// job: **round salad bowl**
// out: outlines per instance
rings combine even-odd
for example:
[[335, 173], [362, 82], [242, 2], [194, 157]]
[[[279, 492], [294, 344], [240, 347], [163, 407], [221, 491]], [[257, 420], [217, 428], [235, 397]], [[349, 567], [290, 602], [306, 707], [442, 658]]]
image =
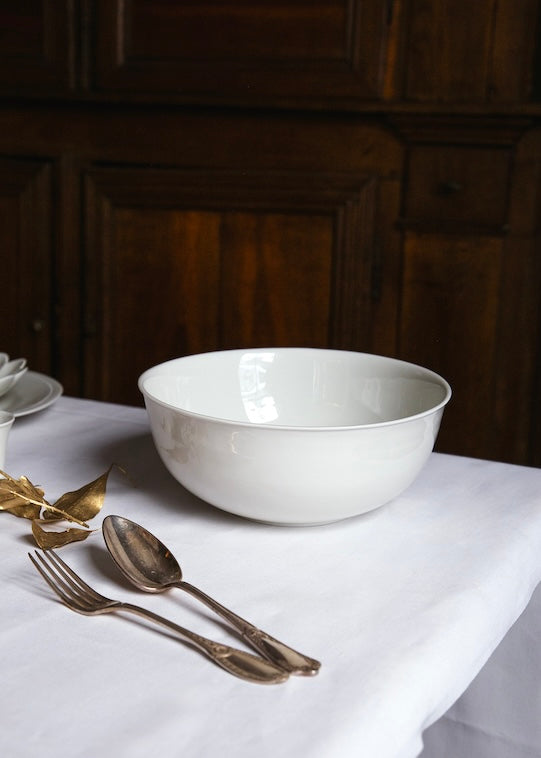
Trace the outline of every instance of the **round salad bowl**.
[[387, 357], [339, 350], [303, 348], [265, 348], [222, 351], [181, 357], [147, 369], [139, 379], [156, 448], [165, 466], [184, 487], [208, 503], [236, 515], [263, 522], [284, 525], [316, 525], [356, 516], [390, 502], [411, 485], [422, 469], [434, 447], [445, 406], [451, 398], [451, 387], [441, 376], [426, 368]]

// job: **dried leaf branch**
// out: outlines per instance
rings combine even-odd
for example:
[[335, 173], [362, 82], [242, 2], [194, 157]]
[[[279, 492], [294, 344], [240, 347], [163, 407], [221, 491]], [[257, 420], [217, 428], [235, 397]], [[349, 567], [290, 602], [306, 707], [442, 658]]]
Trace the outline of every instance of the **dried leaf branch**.
[[[97, 515], [103, 506], [108, 477], [114, 465], [113, 463], [105, 473], [77, 490], [65, 493], [53, 505], [46, 500], [42, 489], [36, 486], [25, 476], [15, 479], [5, 472], [0, 471], [0, 509], [19, 517], [32, 520], [32, 532], [35, 540], [39, 547], [44, 548], [59, 547], [68, 543], [85, 539], [92, 533], [87, 522]], [[42, 524], [66, 520], [83, 528], [69, 528], [62, 531], [44, 529]]]

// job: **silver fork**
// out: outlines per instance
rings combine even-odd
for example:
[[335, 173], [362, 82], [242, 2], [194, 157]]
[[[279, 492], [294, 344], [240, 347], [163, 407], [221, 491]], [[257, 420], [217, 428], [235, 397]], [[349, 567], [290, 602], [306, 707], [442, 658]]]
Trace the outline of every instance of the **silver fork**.
[[53, 550], [46, 550], [42, 552], [34, 551], [35, 557], [28, 552], [30, 560], [46, 582], [68, 608], [85, 615], [93, 615], [121, 611], [133, 613], [174, 631], [182, 640], [190, 643], [227, 671], [245, 680], [257, 683], [279, 683], [288, 679], [288, 673], [273, 664], [254, 655], [205, 638], [178, 625], [148, 610], [132, 604], [109, 599], [98, 593], [78, 576]]

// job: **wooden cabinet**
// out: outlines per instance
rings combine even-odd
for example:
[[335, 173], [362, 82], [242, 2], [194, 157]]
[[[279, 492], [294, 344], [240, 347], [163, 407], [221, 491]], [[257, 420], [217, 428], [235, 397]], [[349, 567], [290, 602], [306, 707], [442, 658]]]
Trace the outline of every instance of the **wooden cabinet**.
[[150, 365], [181, 354], [243, 346], [312, 345], [375, 352], [421, 363], [445, 375], [454, 389], [437, 448], [450, 452], [541, 465], [541, 269], [538, 239], [541, 139], [536, 71], [538, 0], [484, 0], [477, 4], [444, 0], [388, 0], [180, 3], [163, 0], [0, 2], [0, 204], [7, 278], [15, 283], [1, 305], [0, 348], [28, 356], [34, 368], [57, 376], [70, 394], [138, 404], [137, 376]]

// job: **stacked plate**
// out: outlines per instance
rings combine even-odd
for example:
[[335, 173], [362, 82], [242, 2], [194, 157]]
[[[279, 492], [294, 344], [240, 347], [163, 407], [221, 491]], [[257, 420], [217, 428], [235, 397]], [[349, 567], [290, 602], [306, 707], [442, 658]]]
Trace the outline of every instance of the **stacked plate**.
[[17, 417], [25, 415], [44, 409], [54, 402], [62, 393], [63, 387], [54, 379], [39, 373], [28, 370], [26, 359], [22, 358], [10, 360], [8, 353], [0, 353], [0, 410], [10, 413]]

